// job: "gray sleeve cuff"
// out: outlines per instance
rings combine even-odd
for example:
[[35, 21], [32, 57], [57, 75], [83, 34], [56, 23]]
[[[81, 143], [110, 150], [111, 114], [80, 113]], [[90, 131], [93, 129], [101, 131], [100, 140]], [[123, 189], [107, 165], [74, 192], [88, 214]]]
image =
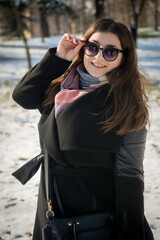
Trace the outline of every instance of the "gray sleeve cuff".
[[141, 131], [135, 132], [133, 132], [125, 134], [122, 145], [119, 152], [116, 154], [115, 165], [115, 169], [116, 173], [118, 176], [135, 177], [142, 180], [143, 182], [143, 162], [144, 156], [145, 146], [147, 131], [145, 127], [140, 130]]

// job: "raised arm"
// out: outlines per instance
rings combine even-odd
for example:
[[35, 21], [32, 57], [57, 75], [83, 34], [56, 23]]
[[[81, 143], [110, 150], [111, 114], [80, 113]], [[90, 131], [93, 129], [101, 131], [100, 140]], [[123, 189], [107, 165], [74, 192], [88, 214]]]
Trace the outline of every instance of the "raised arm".
[[78, 39], [68, 34], [64, 34], [59, 43], [57, 49], [55, 48], [49, 49], [45, 55], [40, 62], [31, 69], [19, 82], [15, 88], [12, 95], [13, 99], [20, 105], [25, 108], [30, 109], [35, 109], [40, 107], [44, 99], [44, 95], [47, 88], [51, 82], [53, 80], [61, 76], [67, 69], [71, 63], [71, 62], [78, 52], [83, 45], [83, 39]]
[[55, 55], [56, 49], [49, 49], [45, 55], [40, 62], [31, 69], [19, 82], [16, 86], [13, 92], [12, 96], [15, 101], [20, 105], [25, 108], [30, 109], [34, 109], [39, 108], [39, 107], [43, 101], [45, 92], [51, 81], [57, 78], [63, 74], [67, 69], [69, 66], [71, 62], [60, 58]]

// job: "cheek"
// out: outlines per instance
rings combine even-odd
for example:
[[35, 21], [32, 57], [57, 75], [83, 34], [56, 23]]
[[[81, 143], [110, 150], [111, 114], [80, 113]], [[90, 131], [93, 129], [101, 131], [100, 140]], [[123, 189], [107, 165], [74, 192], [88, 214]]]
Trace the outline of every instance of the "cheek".
[[120, 57], [116, 60], [118, 60], [117, 63], [117, 67], [120, 66], [121, 62], [122, 64], [123, 55], [122, 54], [118, 56]]
[[111, 66], [112, 69], [114, 69], [120, 66], [120, 65], [122, 61], [122, 56], [119, 56], [116, 61], [112, 62], [110, 66]]
[[83, 61], [85, 69], [88, 71], [88, 66], [89, 62], [88, 55], [87, 57], [84, 53]]

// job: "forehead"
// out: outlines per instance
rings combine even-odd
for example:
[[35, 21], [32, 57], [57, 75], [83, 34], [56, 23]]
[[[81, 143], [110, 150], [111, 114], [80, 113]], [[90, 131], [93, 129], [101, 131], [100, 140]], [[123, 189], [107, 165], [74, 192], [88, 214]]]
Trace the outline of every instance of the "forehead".
[[105, 32], [97, 32], [93, 34], [89, 39], [89, 41], [97, 42], [100, 46], [104, 47], [108, 45], [113, 45], [117, 47], [117, 48], [121, 48], [121, 44], [119, 39], [117, 35], [113, 33]]

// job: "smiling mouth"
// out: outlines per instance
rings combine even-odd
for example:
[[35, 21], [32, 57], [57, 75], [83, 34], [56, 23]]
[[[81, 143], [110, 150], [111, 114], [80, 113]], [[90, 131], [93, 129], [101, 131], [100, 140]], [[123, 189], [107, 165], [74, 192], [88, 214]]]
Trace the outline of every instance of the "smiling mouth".
[[98, 64], [92, 62], [92, 65], [98, 68], [105, 68], [106, 66]]

